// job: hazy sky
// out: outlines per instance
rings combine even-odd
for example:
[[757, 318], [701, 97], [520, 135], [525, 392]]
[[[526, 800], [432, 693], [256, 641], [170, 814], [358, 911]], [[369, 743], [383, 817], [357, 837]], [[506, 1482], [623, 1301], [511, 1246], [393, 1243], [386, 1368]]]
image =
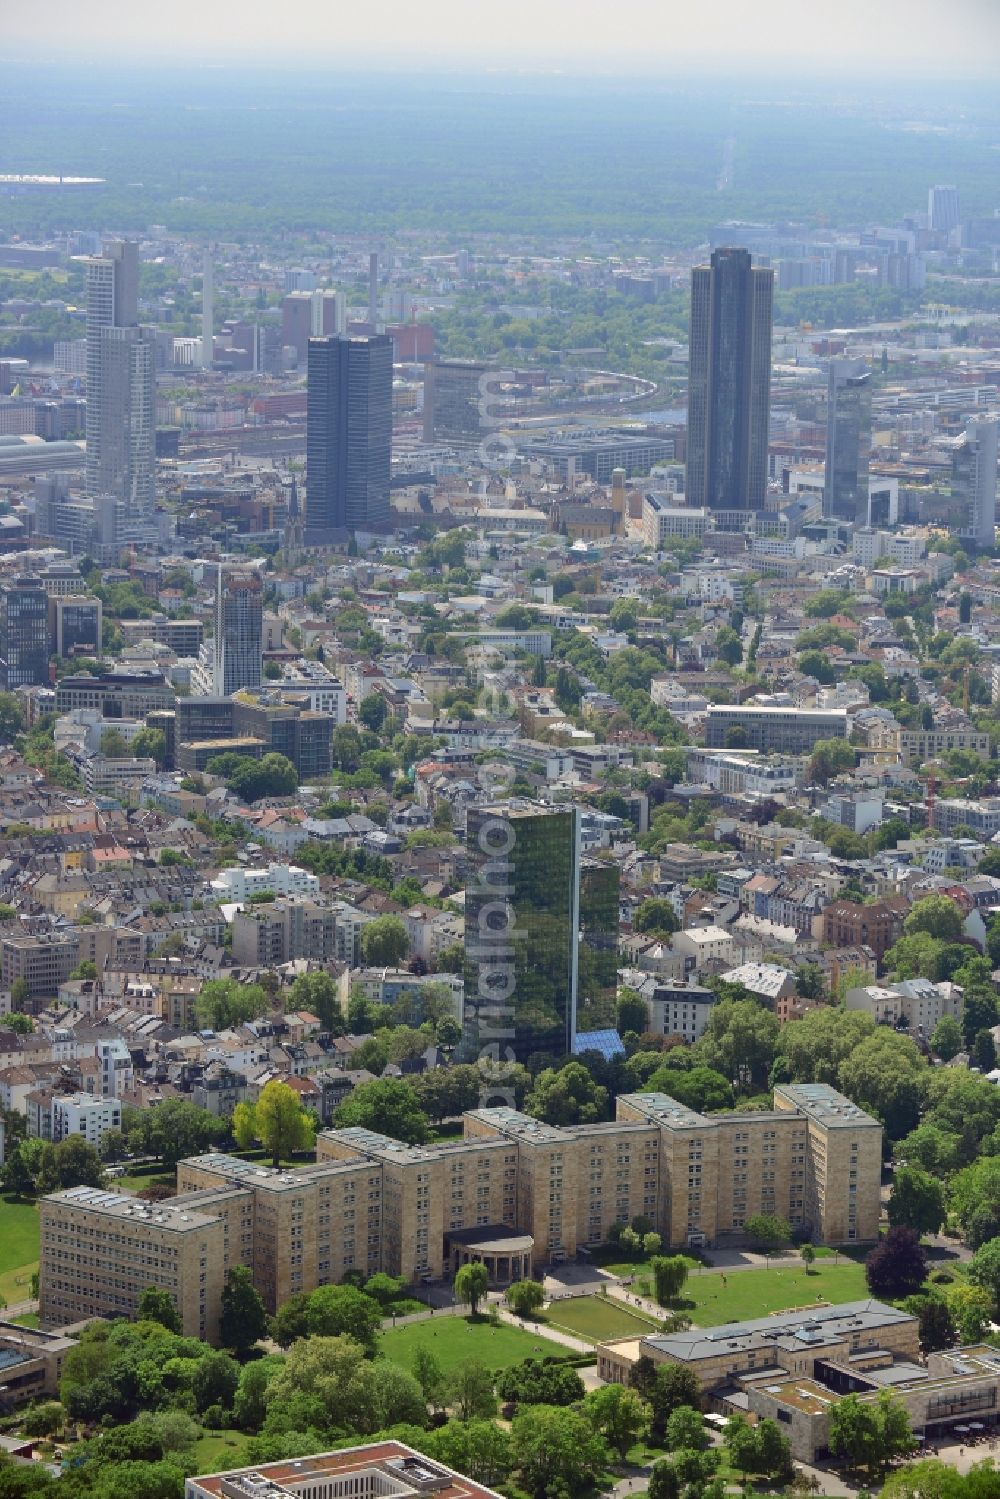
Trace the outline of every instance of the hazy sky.
[[770, 73], [807, 61], [813, 71], [894, 75], [908, 72], [1000, 74], [1000, 0], [499, 0], [382, 0], [382, 4], [358, 4], [340, 0], [296, 0], [287, 6], [271, 0], [158, 0], [40, 0], [36, 5], [5, 5], [0, 54], [45, 58], [74, 48], [87, 55], [221, 61], [257, 56], [283, 61], [296, 56], [309, 63], [361, 60], [397, 64], [408, 59], [425, 67], [456, 62], [487, 68], [512, 66], [649, 70], [714, 62], [729, 73], [750, 62], [775, 64]]

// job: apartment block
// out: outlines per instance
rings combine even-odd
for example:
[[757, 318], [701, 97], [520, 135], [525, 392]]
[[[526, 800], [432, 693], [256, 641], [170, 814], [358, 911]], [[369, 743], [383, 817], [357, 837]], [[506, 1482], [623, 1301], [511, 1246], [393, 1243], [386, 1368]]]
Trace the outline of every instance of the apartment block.
[[238, 965], [272, 967], [300, 958], [325, 962], [337, 956], [336, 939], [337, 918], [335, 911], [300, 898], [286, 898], [255, 906], [235, 913], [233, 924], [233, 958]]
[[852, 947], [865, 946], [871, 949], [880, 963], [885, 953], [898, 939], [902, 932], [904, 910], [885, 900], [864, 904], [839, 899], [827, 905], [816, 919], [815, 926], [819, 927], [818, 935], [822, 943], [836, 947]]
[[818, 740], [847, 737], [847, 713], [841, 710], [809, 710], [792, 707], [751, 704], [747, 705], [712, 705], [706, 713], [705, 744], [708, 749], [752, 749], [765, 753], [803, 754], [810, 752]]

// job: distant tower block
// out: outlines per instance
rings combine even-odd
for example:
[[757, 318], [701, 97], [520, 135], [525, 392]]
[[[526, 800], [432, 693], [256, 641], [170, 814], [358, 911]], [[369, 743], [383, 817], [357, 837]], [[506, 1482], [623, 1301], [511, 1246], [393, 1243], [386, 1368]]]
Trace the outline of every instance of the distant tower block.
[[201, 364], [203, 369], [211, 369], [214, 361], [214, 299], [213, 266], [210, 252], [206, 250], [203, 261], [202, 314], [202, 333]]
[[628, 499], [625, 483], [626, 479], [626, 471], [622, 468], [614, 468], [611, 475], [611, 505], [616, 517], [616, 528], [619, 532], [624, 531], [626, 518], [628, 513], [627, 509]]
[[369, 287], [368, 322], [372, 333], [377, 332], [378, 310], [378, 285], [379, 259], [377, 251], [370, 254]]

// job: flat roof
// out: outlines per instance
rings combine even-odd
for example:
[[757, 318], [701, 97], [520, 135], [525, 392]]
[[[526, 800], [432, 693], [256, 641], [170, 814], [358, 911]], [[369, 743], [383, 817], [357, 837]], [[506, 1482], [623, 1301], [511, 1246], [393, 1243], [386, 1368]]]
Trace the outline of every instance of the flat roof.
[[348, 1474], [376, 1470], [382, 1475], [382, 1483], [373, 1492], [404, 1495], [433, 1492], [443, 1499], [500, 1499], [494, 1491], [429, 1458], [400, 1442], [391, 1440], [293, 1459], [186, 1479], [187, 1494], [197, 1496], [245, 1495], [247, 1499], [276, 1499], [280, 1495], [307, 1492], [322, 1481]]
[[177, 1232], [187, 1232], [203, 1230], [219, 1221], [214, 1215], [187, 1210], [182, 1202], [147, 1203], [131, 1195], [121, 1194], [94, 1187], [78, 1186], [43, 1197], [42, 1202], [63, 1207], [76, 1208], [122, 1220], [128, 1220], [147, 1227], [154, 1227]]
[[860, 1330], [873, 1331], [914, 1321], [911, 1315], [873, 1299], [868, 1299], [809, 1311], [792, 1311], [764, 1318], [726, 1324], [718, 1327], [671, 1335], [650, 1335], [642, 1343], [681, 1362], [692, 1362], [793, 1340], [796, 1346], [818, 1346], [851, 1337]]

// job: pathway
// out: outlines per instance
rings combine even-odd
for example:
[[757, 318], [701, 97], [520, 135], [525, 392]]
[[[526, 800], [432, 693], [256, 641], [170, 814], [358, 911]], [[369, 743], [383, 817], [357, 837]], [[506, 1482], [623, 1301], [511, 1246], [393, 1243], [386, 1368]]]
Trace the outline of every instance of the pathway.
[[592, 1355], [596, 1362], [596, 1350], [594, 1345], [582, 1339], [545, 1324], [540, 1325], [518, 1317], [512, 1312], [498, 1305], [500, 1320], [509, 1325], [542, 1338], [543, 1342], [535, 1349], [540, 1355], [545, 1353], [544, 1342], [556, 1342], [577, 1353], [584, 1353]]

